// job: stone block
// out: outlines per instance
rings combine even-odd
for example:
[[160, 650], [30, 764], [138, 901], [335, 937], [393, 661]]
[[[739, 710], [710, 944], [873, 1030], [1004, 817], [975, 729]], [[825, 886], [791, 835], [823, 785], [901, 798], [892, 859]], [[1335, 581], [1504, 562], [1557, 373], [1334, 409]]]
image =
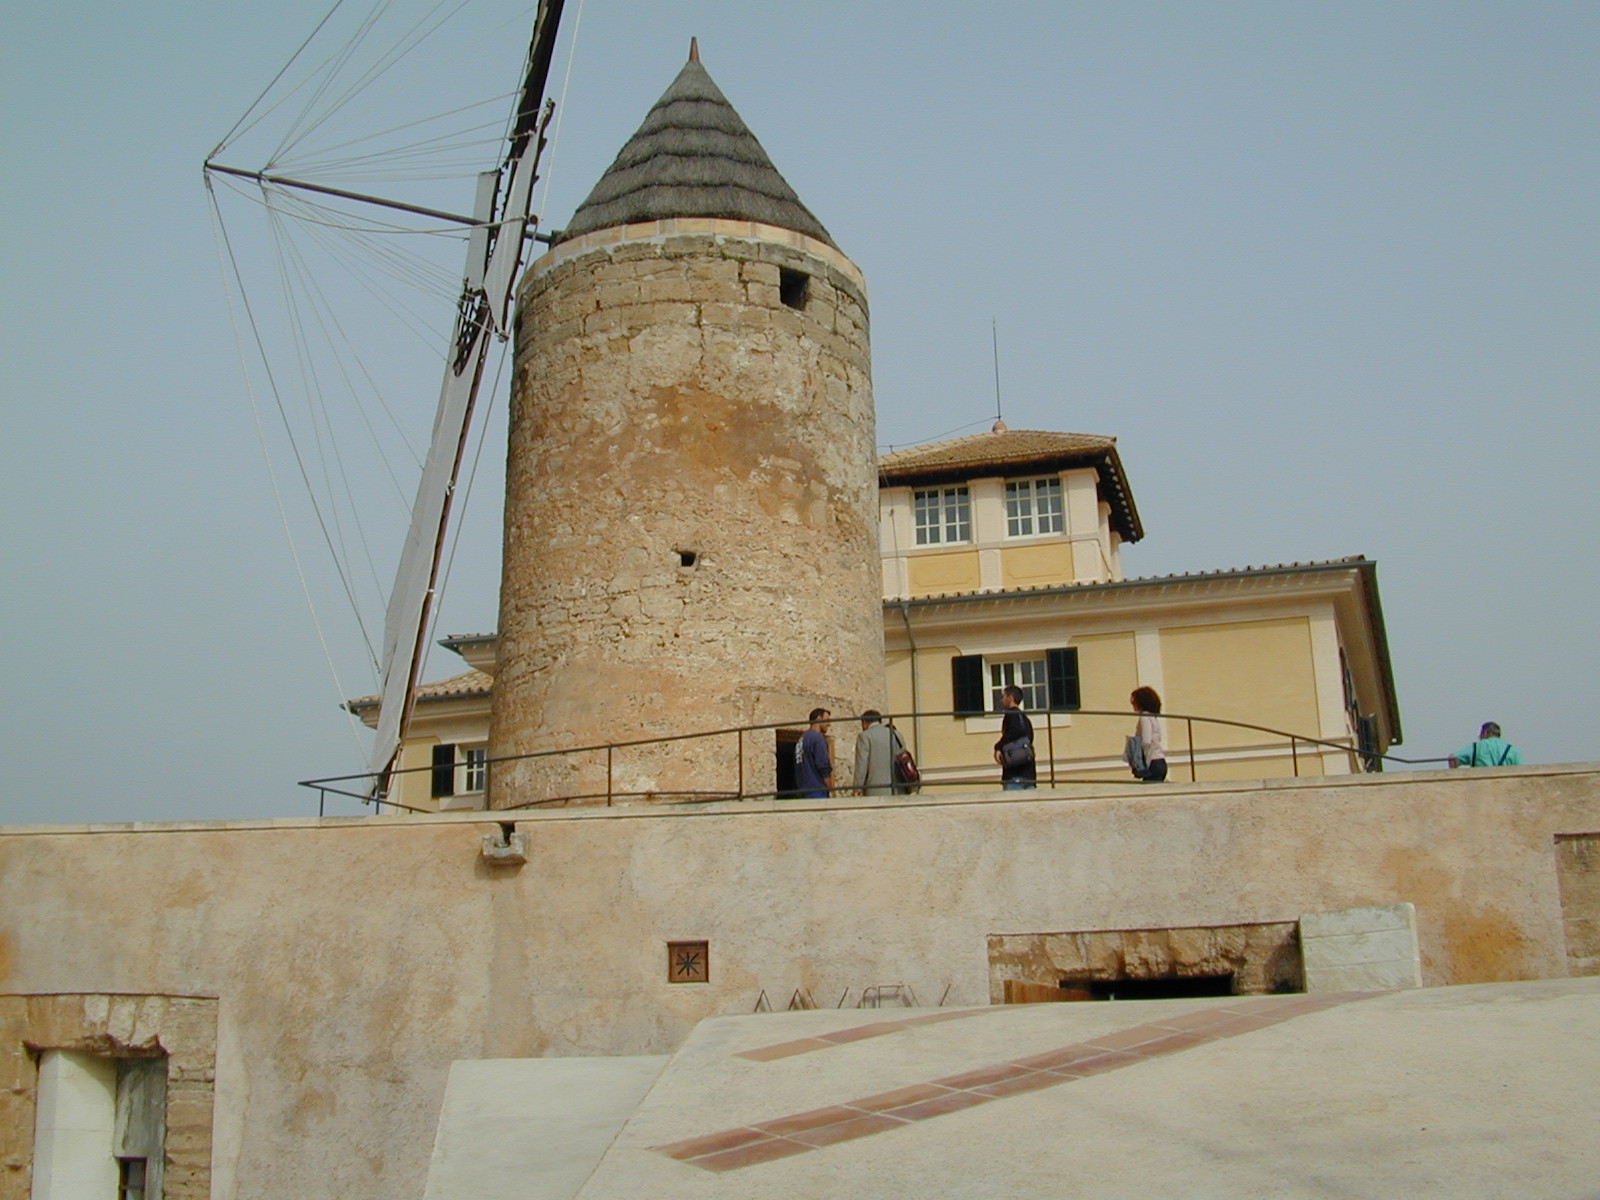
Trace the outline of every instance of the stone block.
[[1218, 959], [1216, 940], [1212, 930], [1204, 928], [1179, 928], [1169, 931], [1168, 943], [1174, 968], [1180, 975], [1217, 973]]
[[1372, 932], [1383, 930], [1415, 930], [1415, 907], [1409, 903], [1395, 905], [1358, 908], [1302, 915], [1299, 921], [1302, 938], [1310, 938]]
[[662, 247], [654, 242], [622, 242], [608, 251], [614, 262], [635, 262], [651, 259], [659, 259], [662, 255]]
[[25, 1038], [33, 1046], [48, 1048], [74, 1045], [84, 1037], [81, 1006], [69, 1015], [59, 996], [29, 996], [26, 1001]]
[[777, 289], [779, 282], [779, 268], [773, 263], [747, 260], [740, 263], [740, 277], [747, 283], [758, 283]]
[[775, 282], [771, 284], [757, 281], [744, 283], [745, 298], [749, 304], [768, 309], [775, 309], [782, 305], [779, 286]]
[[1387, 991], [1421, 986], [1420, 970], [1412, 974], [1406, 972], [1401, 964], [1371, 963], [1319, 968], [1314, 971], [1307, 967], [1305, 988], [1308, 993], [1318, 993], [1352, 991]]
[[1122, 938], [1124, 966], [1127, 977], [1136, 979], [1159, 978], [1170, 975], [1174, 967], [1168, 931], [1163, 930], [1124, 931]]
[[[593, 293], [597, 308], [619, 307], [640, 303], [644, 298], [641, 282], [634, 280], [626, 280], [605, 283], [596, 286]], [[575, 304], [561, 306], [552, 306], [551, 315], [558, 323], [569, 314], [562, 309], [575, 310], [580, 306]]]
[[140, 1046], [153, 1046], [160, 1045], [168, 1013], [168, 1001], [166, 997], [157, 995], [142, 996], [137, 1009], [133, 1034], [133, 1044]]
[[[592, 268], [590, 275], [592, 281], [599, 284], [621, 280], [636, 280], [640, 269], [635, 263], [610, 261], [602, 261]], [[548, 281], [552, 281], [564, 273], [564, 269], [552, 273], [544, 278], [543, 284], [548, 287]]]
[[1421, 967], [1413, 905], [1407, 904], [1353, 909], [1305, 915], [1300, 918], [1300, 939], [1307, 991], [1365, 990], [1421, 987]]

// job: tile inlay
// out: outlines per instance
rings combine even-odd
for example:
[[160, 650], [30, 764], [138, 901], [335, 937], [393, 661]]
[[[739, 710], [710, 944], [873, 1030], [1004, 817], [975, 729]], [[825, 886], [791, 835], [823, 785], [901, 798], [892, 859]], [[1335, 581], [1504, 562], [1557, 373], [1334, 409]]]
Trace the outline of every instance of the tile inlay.
[[[1207, 1008], [1097, 1036], [1088, 1041], [797, 1114], [784, 1116], [651, 1148], [695, 1167], [717, 1172], [733, 1170], [892, 1130], [907, 1124], [1058, 1085], [1262, 1029], [1298, 1017], [1389, 992], [1349, 992], [1253, 1000], [1248, 1003]], [[740, 1058], [769, 1061], [896, 1032], [923, 1023], [1005, 1010], [1004, 1005], [895, 1022], [886, 1021], [742, 1052]]]
[[738, 1056], [757, 1061], [768, 1061], [824, 1049], [852, 1042], [899, 1032], [917, 1026], [983, 1015], [1004, 1010], [1003, 1006], [993, 1006], [985, 1008], [940, 1011], [936, 1013], [902, 1020], [876, 1022], [740, 1052]]

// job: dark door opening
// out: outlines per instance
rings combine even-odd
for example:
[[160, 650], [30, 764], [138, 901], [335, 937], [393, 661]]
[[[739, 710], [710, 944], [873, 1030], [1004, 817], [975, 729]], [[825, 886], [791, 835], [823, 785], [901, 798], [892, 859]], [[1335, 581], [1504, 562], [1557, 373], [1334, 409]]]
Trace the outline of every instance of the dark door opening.
[[779, 798], [792, 798], [797, 795], [795, 752], [804, 731], [781, 729], [776, 731], [776, 793]]
[[[1096, 1000], [1135, 1000], [1219, 997], [1234, 995], [1234, 978], [1232, 974], [1142, 979], [1124, 979], [1088, 981], [1086, 985], [1092, 998]], [[1085, 987], [1084, 981], [1062, 980], [1061, 987]]]

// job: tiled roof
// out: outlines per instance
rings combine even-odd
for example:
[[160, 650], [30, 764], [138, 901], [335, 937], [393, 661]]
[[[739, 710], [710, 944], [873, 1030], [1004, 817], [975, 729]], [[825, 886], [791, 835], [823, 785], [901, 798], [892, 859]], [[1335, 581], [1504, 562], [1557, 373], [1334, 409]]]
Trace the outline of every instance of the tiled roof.
[[1037, 430], [1009, 430], [1002, 426], [993, 431], [910, 447], [882, 456], [879, 460], [880, 485], [910, 486], [956, 482], [988, 475], [1018, 475], [1030, 470], [1051, 470], [1071, 466], [1095, 465], [1099, 472], [1102, 498], [1111, 506], [1112, 525], [1126, 542], [1135, 542], [1145, 536], [1113, 437]]
[[[479, 670], [470, 670], [461, 674], [431, 683], [418, 685], [415, 695], [416, 704], [490, 695], [493, 680], [491, 676]], [[347, 701], [346, 708], [354, 713], [378, 707], [381, 698], [377, 694]], [[495, 635], [478, 635], [488, 637]]]
[[882, 456], [879, 461], [880, 474], [892, 478], [908, 473], [978, 466], [1000, 466], [1031, 463], [1048, 459], [1093, 456], [1115, 448], [1116, 438], [1096, 435], [1030, 430], [1004, 430], [976, 434], [910, 447]]
[[916, 608], [946, 604], [964, 604], [1038, 596], [1097, 593], [1145, 587], [1257, 579], [1265, 577], [1353, 570], [1357, 573], [1374, 636], [1384, 698], [1392, 739], [1399, 744], [1402, 736], [1389, 647], [1376, 578], [1376, 562], [1359, 555], [1328, 560], [1218, 569], [1209, 571], [1131, 578], [1117, 581], [1044, 585], [1038, 587], [934, 594], [903, 600], [884, 600], [885, 608]]
[[487, 643], [495, 641], [497, 637], [496, 633], [463, 634], [452, 634], [440, 639], [438, 643], [441, 647], [452, 649], [460, 647]]
[[1316, 572], [1344, 568], [1374, 568], [1375, 562], [1358, 555], [1329, 560], [1214, 569], [1209, 571], [1137, 577], [1113, 581], [1040, 585], [1036, 587], [993, 589], [923, 595], [907, 601], [885, 600], [886, 605], [898, 606], [903, 603], [918, 605], [955, 601], [1003, 599], [1068, 592], [1087, 592], [1147, 585], [1249, 578], [1303, 572]]

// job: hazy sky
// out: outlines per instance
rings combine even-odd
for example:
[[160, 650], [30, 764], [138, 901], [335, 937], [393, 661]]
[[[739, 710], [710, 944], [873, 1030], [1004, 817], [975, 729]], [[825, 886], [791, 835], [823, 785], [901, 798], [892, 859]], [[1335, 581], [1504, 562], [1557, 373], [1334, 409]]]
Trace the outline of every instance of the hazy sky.
[[[554, 85], [578, 36], [543, 209], [559, 227], [677, 72], [695, 34], [708, 70], [869, 283], [880, 443], [902, 445], [985, 428], [996, 410], [990, 321], [997, 322], [1004, 417], [1011, 426], [1117, 435], [1148, 538], [1124, 553], [1129, 576], [1361, 555], [1376, 558], [1406, 739], [1400, 754], [1443, 755], [1495, 718], [1531, 762], [1595, 759], [1597, 649], [1600, 252], [1600, 6], [1590, 2], [896, 3], [570, 0]], [[268, 402], [258, 440], [199, 166], [323, 15], [325, 2], [12, 4], [0, 53], [5, 522], [2, 821], [75, 822], [309, 814], [316, 803], [294, 780], [362, 769], [365, 741], [337, 706], [375, 683]], [[418, 53], [406, 97], [435, 112], [511, 90], [528, 19], [517, 4], [484, 2], [481, 43], [435, 63]], [[500, 384], [439, 631], [486, 632], [496, 621]], [[391, 576], [411, 484], [351, 465], [351, 492], [372, 522], [363, 570], [373, 592]], [[397, 346], [379, 381], [396, 424], [425, 441], [438, 386], [436, 348], [407, 359]], [[274, 234], [239, 196], [219, 204], [246, 263], [271, 273]], [[261, 443], [266, 443], [327, 648], [324, 655], [279, 517]], [[415, 184], [443, 208], [470, 209], [468, 180]], [[321, 324], [366, 328], [360, 297], [336, 295]], [[404, 317], [448, 327], [450, 303]], [[460, 660], [435, 650], [428, 677], [455, 673]]]

